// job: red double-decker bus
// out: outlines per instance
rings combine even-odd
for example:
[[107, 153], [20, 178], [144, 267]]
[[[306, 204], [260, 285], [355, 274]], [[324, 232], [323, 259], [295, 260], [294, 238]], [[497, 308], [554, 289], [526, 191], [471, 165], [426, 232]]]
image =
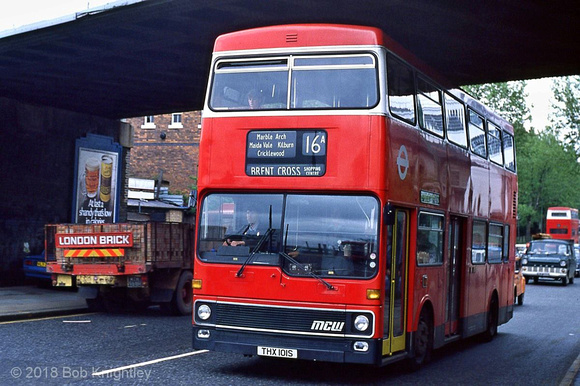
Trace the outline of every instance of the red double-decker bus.
[[416, 367], [428, 361], [432, 350], [463, 337], [482, 334], [492, 339], [499, 325], [512, 318], [517, 186], [513, 129], [509, 123], [460, 90], [445, 88], [447, 82], [376, 28], [335, 25], [287, 25], [253, 29], [219, 36], [215, 44], [203, 117], [199, 154], [197, 239], [194, 269], [193, 348], [264, 356], [381, 365], [407, 358]]
[[572, 240], [575, 244], [579, 244], [579, 234], [580, 230], [579, 223], [578, 209], [567, 207], [549, 207], [547, 211], [546, 224], [546, 231], [551, 237], [555, 239]]

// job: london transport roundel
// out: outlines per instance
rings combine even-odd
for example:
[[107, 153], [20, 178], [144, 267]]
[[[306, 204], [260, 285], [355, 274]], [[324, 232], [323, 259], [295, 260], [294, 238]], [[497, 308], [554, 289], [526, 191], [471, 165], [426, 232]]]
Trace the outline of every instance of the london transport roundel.
[[402, 144], [399, 150], [396, 163], [397, 163], [398, 171], [401, 180], [405, 180], [409, 166], [408, 154], [405, 146], [403, 145]]

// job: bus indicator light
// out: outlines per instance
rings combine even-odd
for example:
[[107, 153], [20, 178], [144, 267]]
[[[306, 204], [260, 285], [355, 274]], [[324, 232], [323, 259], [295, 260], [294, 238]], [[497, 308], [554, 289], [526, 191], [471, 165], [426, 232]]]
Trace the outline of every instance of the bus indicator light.
[[380, 299], [380, 290], [378, 289], [367, 289], [367, 299], [370, 300], [376, 300]]

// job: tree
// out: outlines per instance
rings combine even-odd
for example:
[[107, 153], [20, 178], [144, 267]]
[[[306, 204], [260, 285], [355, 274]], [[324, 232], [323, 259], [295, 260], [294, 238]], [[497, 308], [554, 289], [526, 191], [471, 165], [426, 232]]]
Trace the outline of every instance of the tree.
[[526, 137], [526, 141], [519, 147], [518, 160], [519, 202], [518, 211], [520, 223], [526, 230], [526, 238], [530, 239], [532, 226], [537, 230], [544, 230], [545, 218], [547, 208], [551, 206], [564, 206], [579, 207], [578, 194], [580, 187], [580, 175], [575, 153], [570, 151], [551, 133], [547, 131], [540, 134]]
[[580, 158], [580, 76], [573, 76], [558, 78], [553, 81], [552, 88], [556, 103], [553, 104], [554, 112], [551, 117], [551, 122], [555, 135], [562, 138], [567, 145], [571, 146]]
[[502, 83], [465, 86], [464, 89], [476, 98], [496, 112], [512, 124], [514, 128], [517, 143], [519, 137], [526, 134], [524, 124], [531, 120], [531, 115], [530, 110], [526, 103], [525, 99], [527, 95], [525, 92], [526, 81], [515, 81]]

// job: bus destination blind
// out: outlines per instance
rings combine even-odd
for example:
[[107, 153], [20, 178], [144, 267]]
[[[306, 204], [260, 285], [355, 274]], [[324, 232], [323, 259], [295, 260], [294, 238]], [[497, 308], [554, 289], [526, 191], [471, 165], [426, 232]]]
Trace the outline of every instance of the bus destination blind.
[[319, 177], [324, 175], [326, 171], [327, 132], [320, 130], [309, 130], [301, 131], [291, 130], [261, 131], [250, 131], [247, 136], [246, 157], [246, 175], [251, 176], [292, 176]]

